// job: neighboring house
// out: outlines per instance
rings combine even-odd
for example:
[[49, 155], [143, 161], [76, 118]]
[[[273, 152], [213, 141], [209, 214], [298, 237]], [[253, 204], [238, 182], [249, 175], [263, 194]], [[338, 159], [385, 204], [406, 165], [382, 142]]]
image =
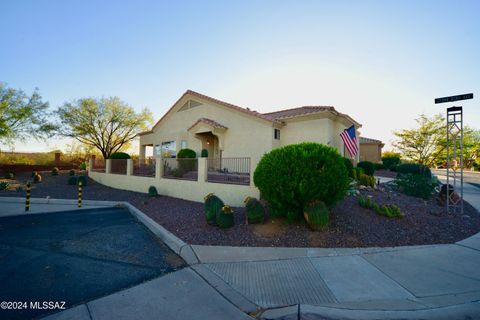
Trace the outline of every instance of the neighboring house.
[[342, 155], [346, 152], [339, 134], [353, 124], [357, 130], [362, 126], [350, 117], [337, 111], [332, 106], [306, 106], [262, 114], [256, 111], [240, 107], [188, 90], [179, 99], [153, 127], [150, 131], [140, 133], [140, 158], [145, 158], [145, 146], [153, 146], [155, 155], [166, 157], [174, 157], [179, 150], [185, 148], [194, 149], [199, 156], [202, 149], [208, 150], [208, 158], [250, 157], [255, 163], [267, 152], [277, 147], [302, 142], [316, 142], [335, 147]]
[[382, 141], [374, 139], [362, 137], [360, 137], [360, 161], [369, 161], [375, 163], [379, 163], [383, 160], [381, 160], [382, 149], [384, 145]]

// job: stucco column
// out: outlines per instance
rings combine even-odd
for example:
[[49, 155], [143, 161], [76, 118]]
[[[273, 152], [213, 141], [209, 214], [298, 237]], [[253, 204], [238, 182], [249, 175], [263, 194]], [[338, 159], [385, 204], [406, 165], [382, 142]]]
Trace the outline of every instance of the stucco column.
[[139, 157], [140, 161], [143, 161], [145, 159], [146, 149], [146, 145], [140, 145], [139, 153]]
[[207, 176], [208, 172], [207, 163], [207, 158], [197, 158], [198, 162], [198, 180], [199, 182], [203, 182], [207, 181]]
[[106, 174], [110, 174], [111, 172], [111, 159], [106, 159], [106, 163], [105, 172]]
[[161, 179], [161, 178], [163, 174], [163, 166], [162, 159], [160, 156], [156, 156], [158, 157], [155, 157], [155, 179]]
[[131, 159], [127, 159], [127, 168], [126, 175], [129, 176], [133, 175], [133, 160]]
[[90, 158], [89, 160], [88, 169], [88, 173], [90, 174], [93, 168], [94, 159]]

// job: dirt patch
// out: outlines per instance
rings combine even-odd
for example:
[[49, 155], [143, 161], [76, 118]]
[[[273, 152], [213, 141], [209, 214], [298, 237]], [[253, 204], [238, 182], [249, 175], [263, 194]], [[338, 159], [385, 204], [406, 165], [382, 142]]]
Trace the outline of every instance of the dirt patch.
[[263, 238], [269, 239], [276, 238], [280, 238], [287, 232], [289, 227], [284, 219], [271, 219], [262, 224], [255, 224], [251, 225], [253, 229], [253, 233], [257, 236]]

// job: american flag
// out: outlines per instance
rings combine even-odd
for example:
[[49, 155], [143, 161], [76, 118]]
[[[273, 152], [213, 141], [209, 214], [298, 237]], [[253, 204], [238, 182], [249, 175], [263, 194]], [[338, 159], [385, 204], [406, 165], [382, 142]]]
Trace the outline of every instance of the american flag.
[[351, 157], [353, 157], [358, 153], [358, 149], [356, 136], [355, 132], [355, 128], [353, 125], [349, 128], [344, 130], [340, 135], [344, 143], [344, 144], [348, 151]]

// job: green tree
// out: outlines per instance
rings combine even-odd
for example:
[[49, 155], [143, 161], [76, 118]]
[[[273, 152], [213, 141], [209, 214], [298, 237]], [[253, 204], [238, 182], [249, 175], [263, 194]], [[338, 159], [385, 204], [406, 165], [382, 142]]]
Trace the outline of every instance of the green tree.
[[446, 128], [445, 119], [440, 113], [430, 118], [423, 114], [416, 120], [418, 126], [413, 129], [406, 129], [394, 132], [394, 135], [399, 139], [392, 144], [400, 151], [403, 158], [425, 165], [430, 166], [434, 163], [436, 159], [440, 157], [445, 150]]
[[[465, 126], [463, 130], [463, 163], [465, 168], [472, 168], [474, 163], [475, 163], [476, 159], [480, 158], [480, 130], [476, 130], [467, 126]], [[438, 147], [441, 152], [439, 156], [434, 163], [437, 165], [445, 165], [446, 161], [446, 140], [442, 140]], [[458, 151], [460, 147], [460, 141], [456, 140]], [[457, 155], [457, 159], [459, 162], [459, 155]], [[454, 155], [450, 154], [450, 158]]]
[[30, 95], [19, 89], [8, 88], [5, 84], [0, 82], [0, 142], [11, 143], [15, 140], [24, 140], [29, 137], [39, 139], [43, 139], [49, 137], [54, 133], [55, 127], [51, 120], [51, 114], [48, 110], [49, 106], [48, 102], [43, 102], [42, 98], [37, 89]]
[[90, 98], [80, 99], [72, 103], [66, 103], [58, 109], [58, 115], [61, 122], [60, 129], [60, 133], [64, 136], [73, 138], [84, 144], [97, 148], [106, 160], [110, 155], [120, 150], [130, 143], [133, 138], [140, 132], [146, 130], [147, 126], [152, 123], [152, 113], [145, 107], [139, 114], [130, 106], [122, 101], [117, 97], [96, 99]]

